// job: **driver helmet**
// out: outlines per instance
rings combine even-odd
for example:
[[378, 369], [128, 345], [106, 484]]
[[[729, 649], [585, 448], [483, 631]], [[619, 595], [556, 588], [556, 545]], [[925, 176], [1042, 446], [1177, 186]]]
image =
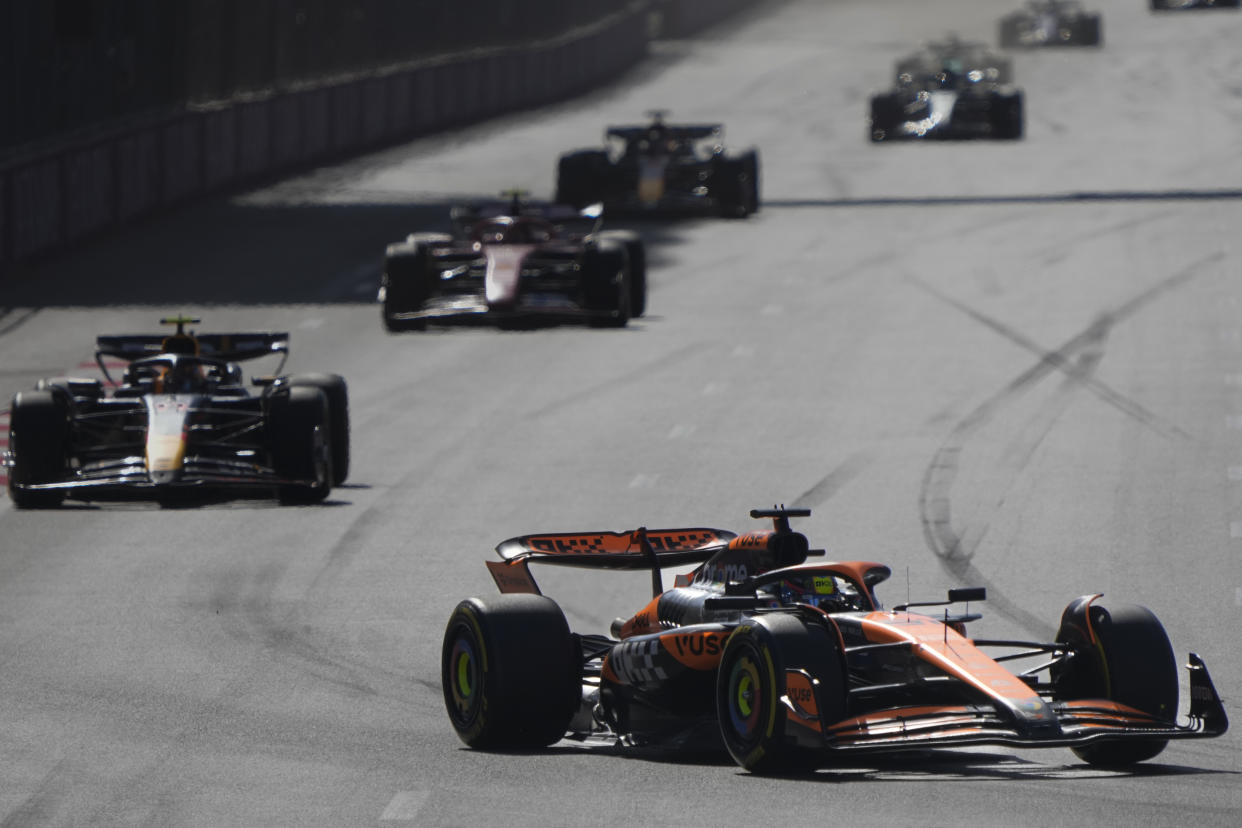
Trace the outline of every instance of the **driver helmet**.
[[174, 359], [171, 364], [161, 368], [155, 382], [155, 393], [175, 394], [180, 393], [193, 393], [203, 390], [206, 385], [206, 376], [204, 368], [199, 362], [190, 360]]

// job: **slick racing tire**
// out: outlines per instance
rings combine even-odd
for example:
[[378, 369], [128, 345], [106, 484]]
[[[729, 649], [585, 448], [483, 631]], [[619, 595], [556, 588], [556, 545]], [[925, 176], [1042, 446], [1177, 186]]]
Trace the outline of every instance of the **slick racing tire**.
[[1002, 18], [999, 24], [999, 43], [1002, 48], [1016, 48], [1022, 46], [1020, 33], [1021, 29], [1022, 21], [1020, 17], [1015, 15]]
[[562, 155], [558, 162], [555, 202], [580, 209], [592, 203], [605, 200], [607, 174], [611, 165], [607, 152], [599, 150], [582, 150]]
[[10, 445], [13, 461], [8, 478], [8, 491], [13, 504], [20, 509], [52, 508], [61, 504], [67, 495], [64, 490], [27, 490], [23, 486], [59, 482], [66, 478], [69, 426], [67, 406], [62, 396], [51, 390], [20, 391], [13, 399], [10, 410]]
[[[836, 636], [819, 624], [807, 623], [794, 614], [776, 613], [745, 619], [726, 641], [717, 676], [716, 701], [720, 731], [727, 750], [738, 765], [753, 773], [780, 773], [813, 768], [819, 761], [814, 750], [797, 745], [793, 729], [803, 727], [790, 721], [795, 715], [782, 699], [789, 698], [819, 726], [833, 723], [845, 717], [847, 691], [844, 661]], [[790, 671], [803, 671], [806, 675], [791, 679]], [[819, 738], [819, 732], [807, 729], [813, 741]]]
[[1102, 19], [1098, 14], [1081, 17], [1079, 25], [1074, 29], [1072, 43], [1084, 46], [1100, 46], [1102, 42]]
[[645, 313], [647, 301], [647, 267], [644, 241], [637, 233], [627, 230], [611, 230], [601, 232], [599, 237], [621, 243], [625, 248], [627, 260], [630, 292], [630, 312], [632, 318], [642, 317]]
[[382, 318], [386, 331], [393, 332], [424, 329], [427, 324], [421, 320], [403, 320], [394, 318], [395, 314], [418, 310], [431, 296], [429, 259], [431, 245], [451, 243], [452, 239], [450, 235], [435, 233], [416, 233], [403, 242], [389, 245], [386, 251], [382, 283], [384, 291], [382, 306]]
[[322, 389], [327, 399], [329, 419], [329, 434], [332, 463], [332, 486], [341, 486], [348, 477], [351, 457], [350, 433], [350, 419], [347, 383], [344, 378], [337, 374], [316, 373], [290, 376], [289, 384], [294, 387], [310, 387]]
[[759, 212], [761, 206], [760, 191], [760, 163], [757, 151], [749, 151], [742, 159], [747, 181], [747, 191], [749, 208], [751, 213]]
[[601, 239], [598, 243], [588, 246], [583, 256], [581, 274], [584, 303], [588, 309], [597, 312], [591, 323], [598, 327], [625, 327], [632, 315], [630, 276], [625, 244], [609, 239]]
[[870, 102], [869, 138], [874, 144], [893, 138], [897, 127], [904, 121], [904, 111], [898, 95], [894, 94], [873, 95]]
[[994, 138], [1004, 140], [1017, 140], [1023, 138], [1024, 126], [1024, 106], [1023, 93], [1017, 89], [1009, 92], [995, 92], [990, 95], [992, 133]]
[[279, 478], [309, 482], [278, 485], [278, 498], [284, 504], [309, 504], [323, 501], [332, 490], [331, 449], [328, 444], [330, 419], [328, 398], [321, 389], [314, 387], [294, 387], [271, 396], [268, 409], [268, 430], [274, 469]]
[[[1096, 604], [1086, 605], [1087, 598], [1081, 598], [1069, 605], [1063, 615], [1056, 641], [1074, 646], [1076, 653], [1068, 664], [1053, 670], [1052, 676], [1055, 696], [1060, 700], [1103, 698], [1135, 708], [1170, 723], [1174, 722], [1177, 714], [1179, 689], [1177, 665], [1169, 639], [1162, 625], [1150, 610], [1137, 605], [1122, 605], [1110, 610]], [[1072, 748], [1075, 754], [1091, 766], [1124, 767], [1155, 757], [1166, 747], [1166, 739], [1136, 740], [1127, 739]]]
[[723, 159], [719, 158], [713, 161], [712, 170], [712, 182], [719, 182], [716, 187], [720, 215], [729, 218], [744, 218], [757, 211], [757, 184], [758, 168], [757, 155], [752, 151], [738, 158]]
[[581, 654], [558, 604], [542, 595], [504, 594], [489, 598], [469, 598], [459, 603], [448, 620], [442, 644], [442, 686], [447, 715], [461, 740], [470, 747], [484, 749], [531, 749], [547, 747], [564, 737], [582, 698]]

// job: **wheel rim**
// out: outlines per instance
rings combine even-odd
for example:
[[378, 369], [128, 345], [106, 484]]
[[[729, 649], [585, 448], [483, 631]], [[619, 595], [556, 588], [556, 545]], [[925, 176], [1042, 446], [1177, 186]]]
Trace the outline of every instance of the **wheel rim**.
[[732, 732], [744, 743], [751, 743], [756, 739], [760, 730], [761, 712], [764, 706], [763, 688], [760, 676], [760, 671], [752, 655], [748, 653], [737, 660], [731, 667], [727, 694], [729, 719]]
[[459, 630], [454, 640], [448, 663], [448, 682], [452, 704], [452, 712], [457, 721], [464, 724], [472, 722], [476, 716], [481, 702], [482, 679], [479, 655], [474, 641], [468, 630], [463, 628]]

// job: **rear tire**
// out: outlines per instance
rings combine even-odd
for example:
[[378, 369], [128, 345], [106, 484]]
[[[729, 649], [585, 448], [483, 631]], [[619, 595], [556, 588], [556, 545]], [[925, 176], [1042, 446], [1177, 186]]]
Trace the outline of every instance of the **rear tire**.
[[348, 390], [345, 379], [338, 374], [314, 373], [289, 377], [289, 384], [293, 387], [309, 387], [322, 389], [327, 399], [329, 419], [328, 428], [332, 460], [332, 486], [340, 486], [346, 481], [349, 472], [351, 456]]
[[62, 376], [41, 379], [36, 383], [35, 390], [47, 390], [61, 396], [67, 405], [71, 402], [74, 397], [82, 397], [93, 400], [99, 400], [103, 395], [103, 386], [101, 380], [91, 379], [85, 379]]
[[1000, 21], [999, 28], [999, 43], [1002, 48], [1016, 48], [1021, 46], [1020, 29], [1021, 25], [1021, 21], [1012, 17], [1005, 17]]
[[471, 748], [537, 749], [549, 746], [564, 737], [581, 700], [581, 656], [559, 605], [542, 595], [504, 594], [489, 599], [471, 598], [459, 603], [449, 618], [442, 642], [442, 686], [447, 715], [459, 738]]
[[20, 509], [40, 509], [58, 507], [66, 497], [65, 490], [27, 490], [21, 486], [62, 482], [66, 477], [69, 430], [68, 408], [61, 392], [48, 389], [19, 392], [13, 399], [10, 410], [10, 449], [14, 460], [8, 475], [8, 491], [13, 504]]
[[606, 178], [610, 163], [607, 152], [597, 150], [581, 150], [561, 156], [558, 163], [555, 202], [580, 209], [590, 204], [604, 200], [606, 193]]
[[743, 620], [725, 644], [717, 676], [717, 712], [722, 738], [731, 756], [742, 768], [755, 773], [779, 773], [815, 767], [819, 757], [791, 744], [786, 727], [790, 712], [782, 700], [788, 693], [786, 670], [801, 669], [818, 681], [813, 695], [820, 722], [827, 725], [844, 718], [847, 699], [843, 658], [835, 639], [822, 627], [806, 623], [795, 615], [778, 613]]
[[1006, 93], [993, 93], [991, 99], [991, 116], [993, 132], [993, 137], [1003, 140], [1017, 140], [1022, 138], [1024, 130], [1023, 113], [1023, 95], [1021, 91], [1013, 91]]
[[[1177, 665], [1169, 639], [1162, 625], [1150, 610], [1137, 605], [1123, 605], [1110, 610], [1098, 605], [1088, 607], [1090, 629], [1095, 633], [1095, 643], [1091, 639], [1084, 613], [1075, 610], [1082, 598], [1064, 612], [1056, 640], [1073, 646], [1078, 652], [1070, 664], [1052, 672], [1056, 697], [1065, 700], [1101, 698], [1127, 705], [1171, 723], [1176, 720], [1179, 690]], [[1105, 767], [1124, 767], [1155, 757], [1166, 747], [1167, 739], [1103, 742], [1072, 748], [1073, 752], [1089, 765]]]
[[1078, 33], [1078, 42], [1084, 46], [1099, 46], [1102, 42], [1102, 28], [1101, 17], [1097, 15], [1082, 18], [1082, 23]]
[[322, 502], [332, 488], [331, 447], [324, 443], [329, 440], [329, 406], [327, 397], [321, 389], [314, 387], [293, 387], [273, 394], [268, 406], [268, 431], [275, 473], [282, 478], [309, 482], [283, 484], [278, 486], [278, 497], [282, 503], [294, 505]]

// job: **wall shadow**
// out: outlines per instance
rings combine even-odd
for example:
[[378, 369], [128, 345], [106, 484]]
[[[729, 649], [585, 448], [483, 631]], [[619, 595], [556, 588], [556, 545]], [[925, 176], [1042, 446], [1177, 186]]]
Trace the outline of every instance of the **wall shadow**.
[[[256, 206], [221, 198], [176, 210], [85, 243], [63, 253], [14, 265], [0, 280], [0, 310], [18, 308], [141, 306], [171, 307], [222, 304], [368, 304], [375, 301], [386, 245], [416, 231], [448, 231], [451, 202], [330, 205], [323, 204]], [[693, 222], [618, 221], [606, 221], [606, 228], [634, 228], [646, 241], [654, 279], [658, 279], [662, 248], [677, 243]], [[466, 200], [492, 200], [496, 196], [490, 192]]]

